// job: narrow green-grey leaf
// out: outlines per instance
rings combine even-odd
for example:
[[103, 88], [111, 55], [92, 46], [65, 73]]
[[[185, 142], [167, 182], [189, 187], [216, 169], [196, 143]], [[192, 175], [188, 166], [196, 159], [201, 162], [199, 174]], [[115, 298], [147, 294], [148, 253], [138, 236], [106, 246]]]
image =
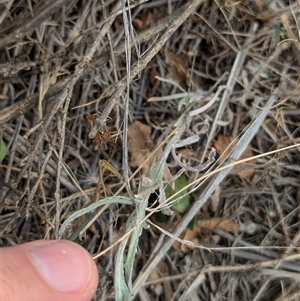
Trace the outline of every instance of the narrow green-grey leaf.
[[63, 234], [66, 228], [72, 221], [81, 216], [96, 209], [101, 206], [107, 204], [111, 203], [112, 204], [117, 203], [131, 205], [133, 204], [132, 200], [128, 197], [118, 196], [114, 196], [112, 197], [108, 197], [104, 199], [98, 201], [86, 207], [75, 212], [68, 217], [61, 226], [59, 232], [59, 236], [60, 238]]
[[4, 158], [5, 157], [7, 153], [7, 149], [6, 145], [2, 139], [1, 137], [0, 140], [0, 164]]

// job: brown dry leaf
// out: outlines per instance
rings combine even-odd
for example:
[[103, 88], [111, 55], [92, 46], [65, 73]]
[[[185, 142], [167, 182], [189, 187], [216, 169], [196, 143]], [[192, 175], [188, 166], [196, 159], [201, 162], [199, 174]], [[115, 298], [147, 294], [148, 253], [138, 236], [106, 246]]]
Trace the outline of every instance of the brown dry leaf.
[[[106, 230], [101, 238], [101, 242], [98, 248], [97, 253], [98, 253], [105, 250], [111, 246], [108, 239], [107, 240], [106, 234], [108, 229], [106, 229]], [[114, 229], [112, 233], [112, 242], [114, 243], [120, 239], [122, 236], [123, 238], [124, 232], [122, 231], [120, 231], [115, 228]], [[113, 254], [115, 254], [117, 252], [119, 245], [120, 244], [116, 244], [113, 248]]]
[[[216, 229], [220, 229], [227, 232], [234, 232], [239, 229], [239, 225], [232, 220], [215, 217], [217, 218], [212, 218], [208, 220], [198, 221], [196, 227], [195, 225], [194, 230], [187, 229], [180, 237], [181, 239], [189, 241], [195, 244], [199, 244], [201, 239], [207, 238], [207, 236], [211, 235], [210, 231], [212, 231]], [[174, 241], [173, 247], [175, 250], [185, 252], [189, 249], [193, 249], [192, 245], [185, 244], [178, 241]]]
[[131, 154], [131, 158], [130, 165], [133, 167], [137, 167], [142, 166], [142, 174], [146, 174], [151, 166], [152, 160], [149, 160], [145, 163], [144, 163], [147, 158], [154, 148], [154, 144], [150, 136], [151, 132], [151, 128], [148, 126], [138, 121], [129, 126], [128, 131], [129, 147], [129, 151]]
[[[102, 148], [105, 150], [107, 150], [107, 144], [112, 141], [116, 138], [117, 132], [110, 132], [109, 128], [105, 125], [103, 129], [103, 132], [97, 132], [93, 140], [94, 144], [95, 142], [96, 150]], [[96, 121], [97, 114], [88, 114], [86, 117], [87, 120], [91, 129], [93, 129], [95, 125]]]
[[[75, 219], [72, 225], [72, 232], [69, 233], [69, 235], [75, 231], [85, 220], [86, 219], [85, 215], [82, 215]], [[86, 237], [86, 231], [83, 235], [84, 240]]]
[[151, 91], [148, 95], [147, 97], [150, 98], [154, 96], [160, 84], [160, 81], [155, 77], [158, 76], [159, 76], [159, 74], [155, 66], [151, 66], [151, 70], [149, 75], [149, 79], [152, 87]]
[[187, 83], [187, 61], [181, 58], [171, 51], [169, 50], [166, 51], [167, 61], [169, 62], [170, 70], [169, 69], [171, 76], [181, 82]]
[[[72, 226], [72, 232], [69, 233], [70, 236], [77, 228], [79, 228], [86, 219], [86, 215], [82, 215], [75, 219]], [[96, 228], [94, 224], [91, 224], [88, 229], [97, 236], [99, 236], [98, 230]], [[87, 235], [86, 231], [85, 231], [79, 236], [80, 240], [85, 239], [86, 239]]]
[[[199, 240], [200, 235], [199, 235], [201, 231], [200, 227], [196, 226], [195, 225], [194, 230], [186, 229], [182, 235], [181, 234], [181, 239], [192, 242], [193, 243], [198, 245], [200, 242], [200, 238]], [[173, 248], [178, 251], [185, 252], [183, 253], [187, 252], [188, 249], [192, 249], [194, 248], [190, 245], [182, 243], [178, 241], [175, 241], [173, 245]]]
[[154, 17], [153, 13], [149, 11], [146, 11], [142, 14], [141, 18], [136, 18], [133, 20], [133, 24], [138, 28], [136, 29], [142, 30], [148, 27], [154, 19]]
[[[162, 295], [164, 300], [171, 300], [173, 295], [173, 292], [170, 280], [159, 281], [161, 282], [151, 285], [151, 290], [155, 293], [157, 297]], [[148, 282], [157, 282], [157, 280], [159, 280], [163, 277], [170, 275], [170, 271], [168, 266], [165, 262], [161, 261], [160, 261], [153, 272], [149, 275]]]
[[228, 219], [218, 218], [220, 217], [216, 217], [208, 220], [198, 221], [197, 224], [200, 228], [205, 228], [211, 230], [219, 229], [228, 232], [234, 232], [238, 230], [239, 229], [239, 225], [233, 221]]
[[[220, 161], [222, 162], [230, 152], [237, 143], [238, 142], [238, 138], [234, 138], [230, 136], [220, 135], [219, 135], [216, 142], [215, 142], [214, 146], [219, 154], [220, 156]], [[256, 162], [255, 158], [253, 160], [235, 165], [231, 170], [231, 174], [235, 174], [238, 175], [243, 178], [248, 178], [252, 176], [254, 172], [254, 169], [250, 169], [256, 164]], [[253, 153], [250, 147], [248, 146], [245, 150], [240, 159], [245, 159], [253, 156]], [[226, 151], [226, 149], [232, 141], [232, 146], [230, 146]]]

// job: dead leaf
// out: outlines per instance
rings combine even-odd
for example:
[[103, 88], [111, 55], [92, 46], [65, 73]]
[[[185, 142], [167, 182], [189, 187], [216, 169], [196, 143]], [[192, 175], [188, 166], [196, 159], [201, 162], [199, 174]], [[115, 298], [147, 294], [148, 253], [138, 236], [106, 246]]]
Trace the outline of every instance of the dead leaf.
[[[72, 226], [72, 232], [69, 233], [69, 235], [70, 235], [85, 222], [87, 216], [83, 215], [75, 219]], [[98, 237], [99, 235], [98, 231], [93, 223], [88, 229], [94, 234]], [[82, 240], [82, 239], [86, 239], [87, 235], [87, 234], [85, 230], [80, 236], [79, 234], [79, 239]]]
[[224, 219], [219, 217], [215, 217], [208, 220], [198, 221], [197, 224], [200, 228], [205, 228], [211, 230], [219, 229], [228, 232], [234, 232], [238, 230], [239, 229], [239, 225], [233, 221], [229, 219]]
[[176, 55], [176, 54], [169, 50], [167, 50], [166, 53], [167, 60], [169, 64], [170, 68], [170, 70], [169, 70], [172, 77], [180, 82], [187, 83], [187, 61], [180, 57]]
[[[107, 149], [107, 144], [115, 139], [118, 132], [110, 132], [109, 128], [105, 125], [102, 132], [97, 132], [93, 140], [97, 149], [102, 148], [105, 150]], [[97, 114], [88, 114], [86, 117], [87, 120], [89, 124], [91, 130], [94, 128], [96, 121]]]
[[[238, 142], [238, 138], [234, 138], [230, 136], [220, 135], [219, 135], [216, 142], [215, 142], [214, 146], [219, 154], [220, 156], [220, 161], [222, 162], [231, 151], [233, 148]], [[243, 178], [248, 178], [252, 176], [254, 172], [254, 169], [250, 168], [252, 167], [256, 164], [256, 160], [254, 158], [253, 160], [235, 165], [231, 170], [231, 174], [238, 175]], [[240, 158], [240, 159], [244, 159], [249, 158], [253, 156], [253, 153], [250, 147], [248, 146]], [[227, 149], [227, 148], [231, 142], [233, 142], [231, 146]]]
[[[197, 225], [196, 227], [195, 225], [194, 230], [186, 229], [181, 237], [181, 239], [191, 242], [197, 245], [199, 245], [200, 241], [199, 236], [200, 238], [199, 232], [200, 234], [201, 230]], [[190, 245], [184, 243], [178, 242], [180, 241], [175, 241], [173, 245], [173, 248], [178, 251], [185, 252], [183, 253], [187, 252], [188, 249], [192, 249], [194, 248]]]
[[[106, 229], [106, 230], [101, 238], [101, 242], [98, 248], [97, 253], [98, 253], [105, 250], [110, 247], [110, 243], [108, 239], [106, 234], [108, 229]], [[112, 242], [114, 243], [120, 239], [124, 234], [124, 233], [125, 232], [119, 231], [115, 228], [114, 227], [112, 234]], [[118, 248], [118, 244], [116, 244], [113, 248], [113, 254], [115, 254], [117, 252]]]
[[158, 281], [165, 277], [171, 274], [168, 266], [165, 262], [161, 261], [159, 263], [150, 275], [148, 279], [148, 282], [156, 282], [156, 284], [152, 285], [151, 286], [151, 290], [157, 297], [160, 296], [164, 296], [163, 300], [171, 300], [173, 295], [173, 292], [170, 280]]
[[[199, 245], [203, 239], [211, 236], [211, 231], [218, 229], [228, 232], [235, 232], [239, 229], [239, 225], [233, 221], [229, 219], [225, 219], [217, 217], [206, 220], [198, 221], [196, 225], [193, 230], [186, 229], [180, 237], [182, 239], [193, 243]], [[179, 242], [180, 241], [174, 241], [173, 247], [175, 250], [185, 252], [189, 249], [193, 249], [193, 246]]]
[[142, 30], [146, 28], [153, 22], [154, 18], [154, 17], [153, 13], [149, 11], [145, 11], [142, 15], [141, 18], [135, 18], [133, 21], [133, 23], [137, 29]]
[[142, 174], [146, 174], [151, 166], [152, 160], [148, 160], [145, 164], [145, 161], [154, 148], [154, 144], [150, 136], [151, 132], [151, 128], [148, 126], [137, 121], [128, 127], [128, 131], [129, 147], [129, 151], [131, 154], [131, 158], [130, 165], [133, 167], [137, 167], [142, 166]]
[[152, 88], [151, 91], [147, 97], [150, 98], [154, 96], [157, 91], [158, 88], [160, 84], [160, 81], [155, 77], [158, 76], [159, 76], [159, 74], [155, 66], [151, 66], [151, 70], [149, 76], [149, 80], [151, 84]]

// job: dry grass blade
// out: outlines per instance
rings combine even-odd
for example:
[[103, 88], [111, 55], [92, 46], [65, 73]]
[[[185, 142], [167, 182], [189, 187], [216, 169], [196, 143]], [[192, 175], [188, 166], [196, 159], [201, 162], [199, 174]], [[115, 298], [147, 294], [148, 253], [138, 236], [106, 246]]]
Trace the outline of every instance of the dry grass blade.
[[[253, 23], [249, 31], [249, 38], [245, 40], [244, 47], [244, 49], [239, 50], [239, 51], [236, 56], [233, 67], [232, 67], [226, 86], [230, 88], [231, 92], [233, 90], [236, 84], [236, 79], [242, 68], [246, 57], [247, 49], [251, 44], [250, 42], [253, 37], [253, 36], [257, 29], [257, 24]], [[216, 129], [218, 120], [220, 119], [223, 114], [226, 104], [227, 101], [230, 95], [229, 91], [225, 91], [225, 92], [222, 96], [222, 98], [217, 112], [208, 138], [208, 142], [205, 149], [202, 159], [203, 160], [205, 153], [206, 155], [208, 145], [209, 145], [215, 134]]]
[[[172, 35], [179, 27], [190, 15], [195, 9], [203, 0], [195, 0], [182, 6], [172, 17], [172, 21], [169, 26], [159, 39], [157, 39], [156, 42], [141, 58], [132, 68], [130, 72], [130, 76], [129, 81], [133, 81], [136, 76], [145, 68], [150, 61], [161, 49], [167, 42]], [[125, 89], [128, 78], [126, 75], [113, 89], [112, 95], [109, 101], [106, 105], [101, 117], [98, 121], [98, 130], [101, 130], [105, 124], [108, 117], [110, 113], [116, 104]]]
[[35, 28], [41, 24], [51, 16], [54, 12], [58, 10], [68, 2], [64, 0], [56, 0], [49, 3], [45, 2], [45, 5], [38, 9], [35, 13], [35, 17], [29, 16], [21, 21], [21, 24], [12, 32], [11, 32], [1, 39], [0, 50], [4, 49], [11, 44], [21, 40], [26, 34], [29, 34], [36, 29]]

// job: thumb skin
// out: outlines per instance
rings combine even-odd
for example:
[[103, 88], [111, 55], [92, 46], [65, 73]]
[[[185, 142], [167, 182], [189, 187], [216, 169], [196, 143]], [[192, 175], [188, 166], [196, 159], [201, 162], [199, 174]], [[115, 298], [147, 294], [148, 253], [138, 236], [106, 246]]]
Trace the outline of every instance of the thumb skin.
[[95, 293], [98, 282], [98, 273], [97, 268], [90, 254], [83, 248], [77, 244], [69, 241], [40, 240], [13, 247], [0, 248], [0, 301], [54, 301], [90, 301]]

